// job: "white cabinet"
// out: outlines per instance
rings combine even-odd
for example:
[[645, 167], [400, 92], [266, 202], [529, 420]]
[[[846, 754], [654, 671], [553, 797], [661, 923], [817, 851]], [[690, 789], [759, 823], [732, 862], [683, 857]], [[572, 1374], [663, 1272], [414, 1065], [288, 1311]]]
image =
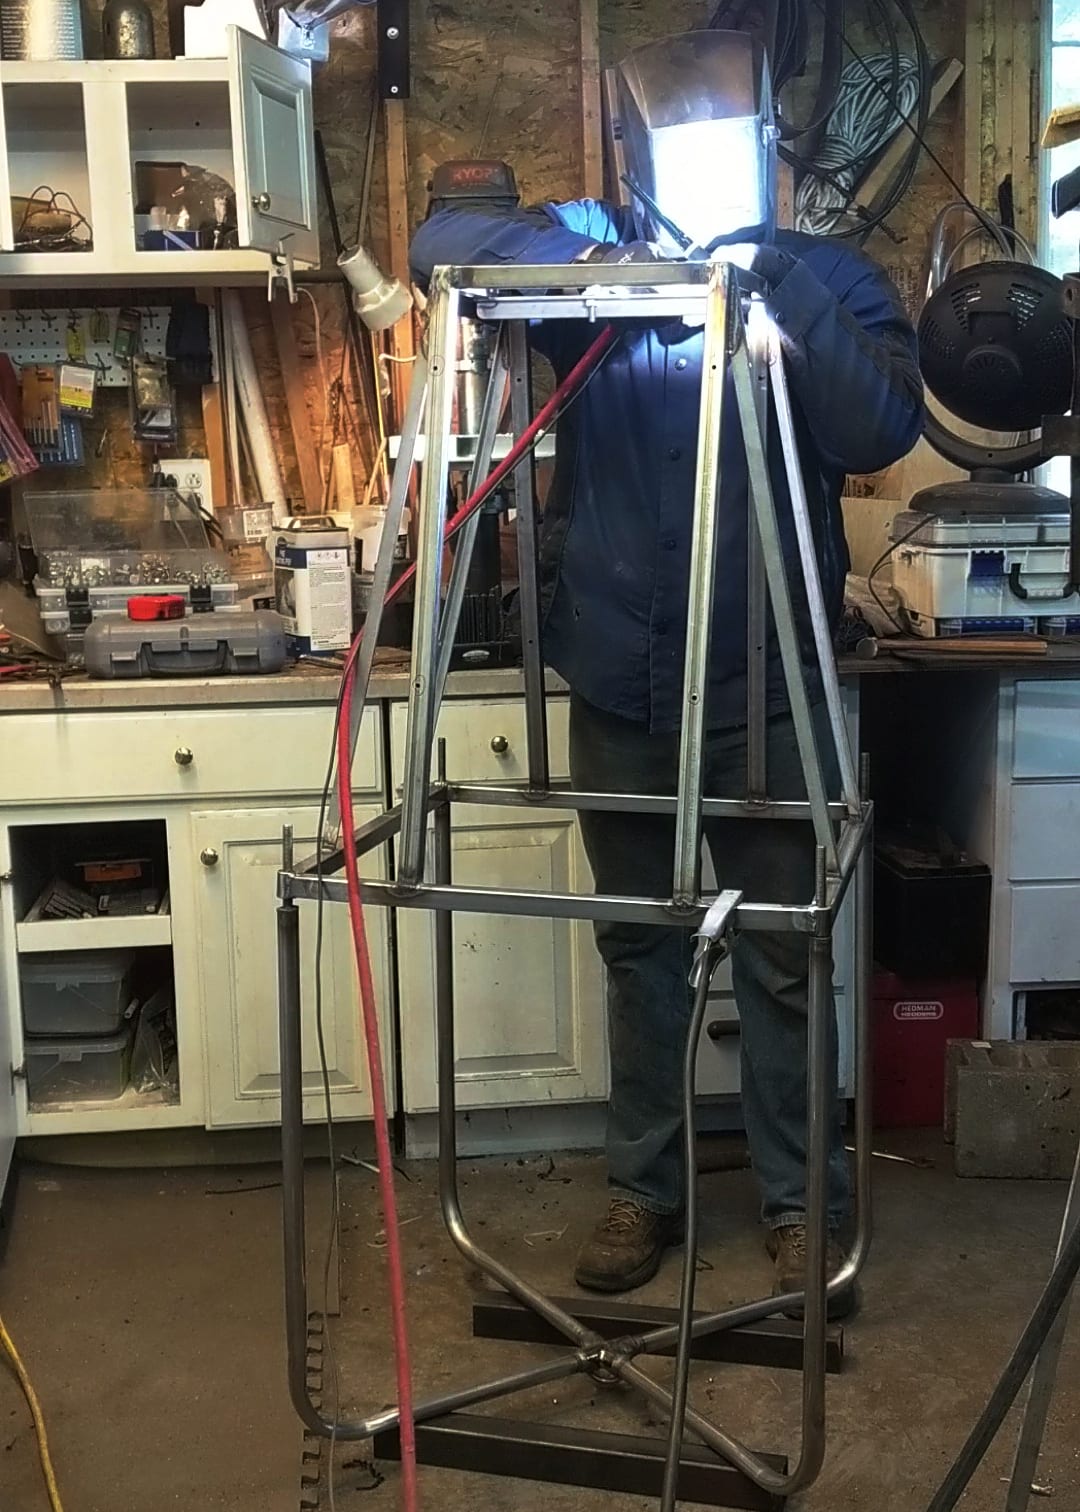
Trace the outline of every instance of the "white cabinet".
[[[0, 735], [7, 762], [0, 792], [0, 875], [14, 874], [0, 885], [0, 1162], [11, 1132], [10, 1070], [26, 1061], [19, 984], [21, 962], [52, 952], [129, 949], [174, 984], [180, 1095], [165, 1097], [128, 1090], [118, 1099], [29, 1106], [25, 1078], [16, 1077], [18, 1134], [83, 1133], [167, 1126], [258, 1124], [279, 1117], [275, 916], [275, 894], [283, 823], [292, 823], [301, 856], [313, 841], [335, 711], [329, 703], [285, 702], [258, 707], [207, 704], [176, 689], [176, 706], [0, 714]], [[139, 855], [149, 847], [168, 883], [171, 908], [152, 916], [27, 922], [27, 915], [45, 883], [64, 871], [57, 863], [73, 835], [83, 856], [88, 844], [129, 836]], [[370, 1107], [346, 912], [335, 905], [325, 910], [324, 1007], [331, 1090], [338, 1116], [367, 1116]], [[303, 1003], [307, 1116], [322, 1116], [322, 1088], [315, 1048], [313, 976], [315, 905], [302, 904], [302, 940], [307, 976]], [[379, 719], [372, 717], [362, 727], [353, 774], [359, 815], [370, 818], [382, 808], [384, 783]], [[387, 1064], [394, 1066], [387, 916], [375, 908], [369, 914], [370, 937], [383, 1015]]]
[[[278, 1122], [280, 1107], [275, 899], [283, 825], [292, 824], [299, 855], [309, 854], [317, 830], [318, 804], [294, 807], [197, 811], [190, 815], [191, 848], [195, 859], [195, 918], [206, 1051], [207, 1123], [216, 1126]], [[338, 904], [325, 907], [322, 967], [322, 1017], [330, 1088], [336, 1117], [370, 1117], [371, 1105], [347, 910]], [[306, 1118], [324, 1118], [323, 1086], [318, 1053], [315, 983], [316, 905], [301, 904], [303, 1059]], [[382, 1015], [382, 1040], [389, 1093], [393, 1083], [388, 922], [384, 910], [367, 910], [368, 939]], [[368, 858], [369, 875], [383, 875], [379, 856]], [[358, 825], [380, 812], [357, 805]]]
[[[122, 276], [130, 282], [193, 285], [266, 272], [269, 254], [282, 246], [301, 266], [318, 264], [318, 233], [310, 65], [231, 27], [228, 56], [218, 59], [107, 61], [0, 62], [0, 284], [55, 277], [67, 286], [99, 284]], [[238, 247], [231, 249], [143, 249], [138, 243], [136, 165], [181, 162], [223, 177], [236, 193]], [[66, 250], [20, 246], [20, 210], [12, 214], [11, 201], [43, 189], [54, 192], [58, 206], [80, 213], [86, 249]]]
[[993, 877], [986, 979], [984, 984], [982, 1034], [991, 1039], [1023, 1038], [1027, 1031], [1026, 1016], [1038, 994], [1045, 1004], [1060, 992], [1071, 1003], [1080, 985], [1080, 850], [1076, 843], [1080, 799], [1080, 678], [1050, 674], [1037, 677], [974, 673], [923, 674], [918, 681], [898, 680], [909, 704], [919, 805], [968, 856], [989, 866]]
[[[454, 965], [458, 1099], [462, 1108], [566, 1103], [606, 1095], [607, 1081], [602, 972], [589, 925], [570, 921], [457, 913], [454, 917]], [[592, 884], [573, 813], [488, 806], [455, 806], [452, 852], [454, 882], [528, 890], [588, 892]], [[435, 1107], [434, 925], [431, 913], [403, 908], [397, 915], [403, 1083], [406, 1112], [427, 1112]], [[445, 703], [437, 732], [447, 740], [448, 773], [452, 781], [486, 781], [522, 777], [525, 757], [524, 712], [520, 699]], [[563, 701], [548, 702], [553, 775], [565, 775], [567, 759], [567, 704]], [[406, 709], [394, 704], [391, 713], [392, 758], [397, 782], [403, 770]]]
[[15, 1064], [14, 1056], [13, 1029], [18, 1001], [14, 923], [11, 890], [8, 880], [10, 871], [10, 853], [6, 831], [0, 828], [0, 1199], [2, 1199], [15, 1142], [18, 1116], [14, 1080], [10, 1070]]
[[[116, 799], [95, 806], [5, 807], [0, 814], [0, 919], [0, 1080], [4, 1091], [15, 1082], [17, 1133], [31, 1135], [113, 1131], [198, 1124], [203, 1121], [201, 1027], [188, 964], [191, 942], [182, 917], [165, 905], [152, 915], [118, 915], [103, 919], [26, 920], [44, 886], [58, 873], [58, 857], [88, 859], [119, 850], [148, 859], [158, 886], [172, 899], [185, 871], [185, 846], [174, 819], [159, 807]], [[25, 1067], [33, 1044], [23, 1030], [22, 973], [51, 956], [61, 966], [65, 956], [101, 951], [127, 953], [134, 963], [133, 992], [140, 1002], [171, 982], [174, 994], [177, 1055], [176, 1086], [140, 1091], [129, 1085], [121, 1096], [96, 1098], [83, 1092], [65, 1101], [54, 1094], [31, 1101]], [[7, 1113], [0, 1109], [0, 1129]], [[21, 751], [11, 765], [20, 766]]]

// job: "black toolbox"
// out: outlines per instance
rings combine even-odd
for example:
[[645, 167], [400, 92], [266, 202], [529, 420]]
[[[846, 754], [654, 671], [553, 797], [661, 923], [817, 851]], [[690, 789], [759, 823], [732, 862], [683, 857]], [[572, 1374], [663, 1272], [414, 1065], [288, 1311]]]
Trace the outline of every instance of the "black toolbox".
[[988, 950], [992, 878], [989, 867], [964, 855], [945, 841], [933, 842], [882, 835], [874, 846], [874, 957], [879, 965], [903, 977], [947, 976], [981, 976], [985, 969]]

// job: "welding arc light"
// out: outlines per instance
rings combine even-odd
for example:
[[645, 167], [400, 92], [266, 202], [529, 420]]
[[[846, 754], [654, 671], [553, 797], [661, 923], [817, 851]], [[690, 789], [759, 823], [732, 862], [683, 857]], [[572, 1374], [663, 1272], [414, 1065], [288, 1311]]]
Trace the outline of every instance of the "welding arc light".
[[656, 130], [651, 135], [656, 200], [665, 214], [698, 248], [709, 249], [716, 239], [765, 221], [768, 189], [764, 173], [760, 118], [752, 116], [689, 122]]

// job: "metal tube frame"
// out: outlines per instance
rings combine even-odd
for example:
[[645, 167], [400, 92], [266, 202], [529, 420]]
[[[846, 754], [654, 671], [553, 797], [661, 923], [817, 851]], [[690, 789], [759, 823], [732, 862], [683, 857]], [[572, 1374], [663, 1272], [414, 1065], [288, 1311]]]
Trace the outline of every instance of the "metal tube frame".
[[[1066, 1298], [1033, 1367], [1027, 1400], [1018, 1440], [1005, 1508], [1005, 1512], [1025, 1512], [1029, 1506], [1056, 1382], [1060, 1357], [1068, 1324], [1071, 1298]], [[1080, 1222], [1080, 1149], [1079, 1147], [1066, 1203], [1055, 1261], [1060, 1261], [1063, 1250]]]
[[[367, 698], [386, 597], [392, 577], [395, 550], [400, 533], [411, 480], [411, 467], [394, 469], [387, 511], [378, 551], [363, 637], [360, 644], [349, 734], [349, 750], [355, 753], [361, 720]], [[428, 393], [428, 369], [426, 356], [420, 352], [415, 361], [403, 424], [403, 443], [412, 455], [421, 432]], [[335, 784], [330, 795], [324, 831], [319, 843], [337, 844], [340, 837], [340, 819], [338, 790]]]
[[[427, 433], [405, 780], [401, 803], [356, 832], [358, 856], [401, 836], [401, 863], [396, 881], [363, 880], [365, 904], [432, 910], [435, 939], [440, 1208], [448, 1233], [459, 1252], [567, 1340], [561, 1358], [416, 1405], [417, 1422], [580, 1373], [624, 1382], [670, 1412], [673, 1396], [634, 1362], [671, 1351], [684, 1331], [676, 1323], [605, 1339], [478, 1245], [470, 1231], [458, 1192], [453, 987], [453, 913], [463, 911], [700, 927], [717, 898], [699, 890], [702, 817], [803, 820], [813, 832], [818, 856], [814, 897], [799, 906], [743, 899], [724, 907], [723, 943], [740, 930], [795, 930], [809, 935], [807, 1281], [806, 1291], [694, 1316], [689, 1331], [693, 1340], [739, 1328], [800, 1306], [804, 1311], [801, 1451], [793, 1471], [753, 1451], [685, 1403], [685, 1428], [765, 1494], [786, 1498], [813, 1483], [824, 1458], [827, 1300], [855, 1283], [871, 1244], [870, 853], [872, 804], [852, 786], [854, 763], [842, 718], [807, 507], [798, 472], [783, 366], [767, 330], [764, 363], [757, 336], [748, 343], [744, 313], [749, 303], [744, 276], [726, 265], [662, 264], [604, 267], [604, 285], [583, 289], [580, 267], [437, 268], [430, 289]], [[431, 780], [434, 734], [454, 616], [439, 609], [458, 309], [468, 296], [484, 318], [509, 321], [513, 429], [520, 435], [529, 414], [524, 319], [679, 315], [706, 328], [706, 359], [701, 410], [678, 795], [672, 796], [577, 792], [548, 777], [531, 465], [516, 469], [530, 760], [527, 784], [450, 784], [440, 741], [436, 781]], [[771, 802], [764, 791], [764, 671], [751, 678], [748, 785], [745, 799], [704, 798], [701, 777], [717, 517], [722, 504], [719, 457], [726, 379], [730, 370], [750, 476], [749, 527], [772, 609], [806, 782], [806, 801]], [[523, 892], [454, 886], [451, 874], [451, 812], [456, 803], [671, 813], [677, 821], [676, 882], [670, 899]], [[290, 836], [279, 875], [278, 942], [286, 1313], [290, 1392], [295, 1409], [312, 1433], [357, 1441], [396, 1427], [396, 1407], [335, 1425], [312, 1403], [306, 1372], [308, 1307], [304, 1239], [299, 900], [346, 901], [340, 852], [294, 864]], [[857, 1082], [856, 1086], [857, 1232], [847, 1264], [830, 1282], [827, 1277], [828, 1036], [833, 926], [849, 886], [855, 887]], [[789, 495], [799, 549], [797, 565], [812, 622], [844, 796], [829, 801], [800, 656], [786, 560], [767, 465], [768, 400], [776, 406], [788, 461]], [[418, 425], [399, 454], [398, 473], [412, 474]], [[750, 628], [764, 621], [765, 592], [750, 592]], [[505, 385], [505, 368], [494, 363], [491, 384]], [[430, 880], [425, 879], [425, 842], [431, 833]], [[493, 429], [500, 404], [494, 398], [488, 408]], [[468, 540], [457, 572], [467, 571]]]

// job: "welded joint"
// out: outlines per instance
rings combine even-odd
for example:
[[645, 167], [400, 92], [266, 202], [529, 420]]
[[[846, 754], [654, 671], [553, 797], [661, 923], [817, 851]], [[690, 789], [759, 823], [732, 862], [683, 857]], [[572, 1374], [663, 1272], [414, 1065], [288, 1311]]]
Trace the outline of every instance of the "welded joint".
[[831, 905], [820, 905], [814, 904], [807, 909], [804, 916], [807, 921], [806, 932], [812, 940], [829, 939], [833, 935], [835, 924], [835, 907]]
[[454, 267], [447, 265], [438, 265], [433, 268], [429, 282], [427, 300], [429, 306], [438, 295], [446, 294], [458, 287], [457, 271]]
[[637, 1334], [627, 1334], [617, 1338], [604, 1341], [598, 1353], [598, 1358], [602, 1368], [618, 1378], [621, 1367], [631, 1364], [636, 1356], [644, 1352], [646, 1346], [644, 1336]]
[[577, 1349], [576, 1355], [584, 1372], [600, 1384], [611, 1384], [618, 1379], [615, 1373], [610, 1342], [590, 1333], [589, 1339]]
[[328, 875], [322, 877], [305, 875], [302, 869], [295, 868], [291, 870], [279, 869], [277, 876], [277, 886], [276, 895], [282, 903], [292, 903], [297, 896], [304, 898], [317, 898], [317, 894], [308, 891], [309, 887], [313, 884], [321, 890], [324, 902], [334, 902], [333, 897], [327, 885], [333, 878]]

